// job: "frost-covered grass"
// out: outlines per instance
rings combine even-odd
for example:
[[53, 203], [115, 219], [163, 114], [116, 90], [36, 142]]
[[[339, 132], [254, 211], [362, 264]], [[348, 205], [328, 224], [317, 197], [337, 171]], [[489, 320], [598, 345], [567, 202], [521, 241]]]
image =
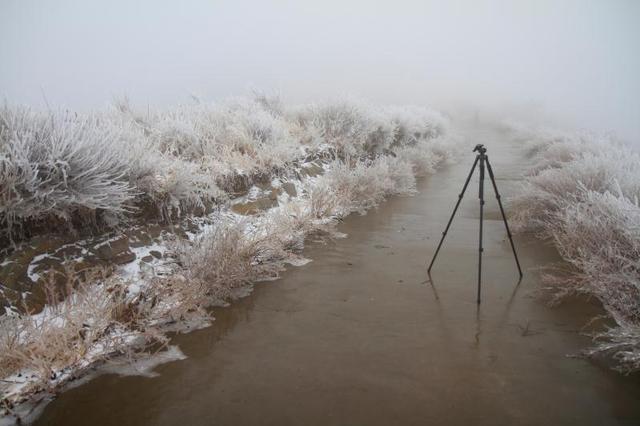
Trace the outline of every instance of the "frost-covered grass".
[[[220, 205], [189, 240], [176, 237], [167, 245], [162, 274], [130, 283], [123, 276], [71, 271], [61, 279], [64, 293], [51, 292], [47, 306], [37, 316], [15, 310], [1, 317], [0, 346], [0, 385], [6, 406], [25, 400], [40, 390], [56, 390], [95, 362], [167, 341], [166, 332], [209, 319], [209, 307], [227, 303], [247, 292], [255, 281], [275, 279], [287, 264], [299, 265], [307, 261], [300, 254], [307, 236], [333, 237], [339, 219], [353, 212], [365, 212], [393, 194], [409, 194], [415, 191], [415, 178], [435, 171], [437, 167], [455, 156], [456, 148], [447, 134], [447, 121], [437, 113], [423, 107], [375, 107], [351, 100], [286, 108], [278, 99], [259, 96], [254, 99], [235, 99], [216, 105], [198, 103], [166, 112], [136, 113], [123, 101], [115, 110], [90, 118], [96, 140], [86, 145], [80, 135], [63, 144], [68, 150], [54, 149], [61, 137], [45, 136], [66, 129], [78, 129], [80, 119], [74, 114], [62, 114], [59, 122], [47, 124], [56, 115], [6, 107], [0, 117], [4, 187], [0, 216], [6, 236], [32, 233], [31, 226], [62, 222], [76, 226], [75, 215], [90, 215], [93, 226], [115, 226], [135, 218], [137, 210], [153, 205], [158, 216], [170, 219], [234, 196], [234, 191], [258, 178], [286, 177], [297, 184], [297, 196], [283, 196], [277, 206], [253, 216], [241, 216]], [[300, 173], [301, 166], [311, 161], [322, 166], [322, 173], [313, 176]], [[34, 173], [22, 179], [21, 169], [28, 166]], [[102, 191], [94, 191], [93, 182], [102, 182]], [[112, 167], [103, 167], [102, 161], [113, 161]], [[23, 204], [14, 206], [11, 201], [20, 199]], [[38, 125], [50, 130], [43, 135]], [[104, 150], [94, 155], [93, 146]], [[100, 198], [111, 191], [118, 195]], [[26, 208], [35, 202], [39, 208]], [[32, 156], [33, 149], [42, 153]]]
[[186, 214], [202, 212], [212, 205], [224, 201], [230, 193], [247, 187], [255, 178], [266, 178], [286, 170], [294, 163], [314, 156], [334, 159], [376, 157], [394, 150], [405, 160], [410, 157], [416, 172], [430, 172], [439, 158], [427, 156], [433, 151], [424, 150], [424, 144], [445, 133], [448, 121], [437, 112], [423, 107], [383, 107], [350, 100], [287, 107], [277, 98], [257, 96], [253, 98], [236, 98], [217, 103], [196, 102], [161, 111], [135, 111], [125, 99], [109, 110], [85, 114], [63, 111], [35, 111], [28, 108], [5, 105], [0, 108], [0, 236], [7, 240], [63, 229], [79, 230], [113, 228], [145, 215], [168, 221]]
[[3, 404], [10, 404], [22, 396], [45, 390], [54, 389], [98, 361], [114, 355], [128, 353], [132, 347], [143, 348], [152, 343], [166, 341], [163, 334], [154, 334], [149, 321], [150, 310], [142, 310], [138, 299], [127, 298], [124, 283], [115, 276], [110, 276], [103, 270], [94, 270], [79, 274], [70, 269], [61, 275], [52, 273], [44, 283], [47, 295], [47, 305], [43, 311], [35, 315], [12, 313], [0, 316], [0, 375], [4, 379]]
[[585, 135], [531, 134], [529, 146], [534, 163], [523, 190], [512, 199], [511, 207], [520, 230], [529, 230], [553, 241], [562, 256], [570, 265], [570, 269], [547, 274], [545, 280], [554, 291], [556, 302], [569, 294], [581, 293], [597, 297], [617, 325], [596, 336], [596, 346], [587, 352], [592, 355], [603, 353], [610, 354], [617, 362], [617, 368], [625, 373], [640, 371], [640, 204], [640, 154], [606, 138]]

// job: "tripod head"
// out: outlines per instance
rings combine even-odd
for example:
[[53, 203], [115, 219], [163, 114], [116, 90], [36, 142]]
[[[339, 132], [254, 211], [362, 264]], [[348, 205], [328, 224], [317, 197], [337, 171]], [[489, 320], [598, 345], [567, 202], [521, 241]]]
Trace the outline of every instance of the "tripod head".
[[473, 150], [472, 152], [477, 152], [481, 155], [487, 154], [486, 153], [487, 149], [485, 148], [483, 144], [477, 144]]

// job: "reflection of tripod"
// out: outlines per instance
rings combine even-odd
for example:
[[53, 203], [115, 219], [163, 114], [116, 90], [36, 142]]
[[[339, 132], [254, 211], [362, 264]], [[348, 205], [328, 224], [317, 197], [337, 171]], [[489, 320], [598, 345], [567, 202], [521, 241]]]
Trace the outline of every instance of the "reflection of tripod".
[[486, 148], [481, 144], [477, 144], [473, 151], [478, 153], [460, 194], [457, 202], [430, 264], [428, 268], [429, 274], [440, 249], [463, 197], [477, 164], [480, 164], [479, 192], [480, 206], [479, 239], [478, 281], [477, 296], [477, 303], [480, 303], [482, 269], [482, 259], [483, 247], [482, 243], [483, 235], [483, 220], [485, 163], [495, 192], [507, 233], [519, 273], [521, 279], [523, 275], [521, 268], [508, 224], [495, 180], [492, 168], [489, 162], [488, 156], [486, 154]]

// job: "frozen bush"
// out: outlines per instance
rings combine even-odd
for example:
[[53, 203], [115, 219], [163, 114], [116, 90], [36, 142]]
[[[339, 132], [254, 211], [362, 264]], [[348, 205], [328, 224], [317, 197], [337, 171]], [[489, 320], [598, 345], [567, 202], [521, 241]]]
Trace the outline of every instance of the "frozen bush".
[[185, 278], [186, 286], [191, 287], [186, 293], [200, 295], [200, 306], [205, 307], [222, 303], [234, 297], [235, 292], [248, 287], [255, 281], [276, 278], [283, 268], [283, 262], [291, 257], [293, 251], [300, 248], [305, 234], [305, 227], [310, 226], [280, 211], [278, 214], [269, 213], [252, 221], [236, 221], [229, 219], [221, 219], [214, 228], [201, 236], [192, 244], [183, 244], [179, 246], [177, 254]]
[[135, 195], [134, 189], [126, 177], [129, 166], [127, 152], [119, 142], [118, 130], [102, 123], [98, 117], [78, 117], [69, 113], [40, 114], [24, 108], [14, 109], [4, 106], [0, 111], [0, 220], [4, 233], [11, 238], [16, 232], [13, 226], [21, 227], [25, 224], [57, 219], [63, 223], [83, 214], [88, 222], [96, 223], [95, 211], [114, 217], [121, 217], [131, 209], [128, 205]]
[[371, 124], [361, 107], [353, 102], [344, 101], [312, 105], [303, 108], [298, 111], [295, 117], [309, 135], [309, 139], [316, 146], [326, 146], [340, 155], [360, 155], [363, 151]]
[[394, 194], [410, 193], [415, 190], [415, 178], [410, 164], [395, 158], [381, 157], [375, 160], [363, 162], [335, 161], [328, 166], [328, 171], [314, 183], [314, 187], [310, 194], [314, 213], [318, 216], [325, 215], [333, 215], [342, 216], [355, 211], [364, 211], [379, 204], [386, 196]]
[[412, 166], [413, 175], [420, 177], [425, 176], [434, 172], [437, 165], [438, 165], [444, 160], [443, 156], [435, 151], [431, 143], [425, 141], [421, 141], [412, 146], [404, 146], [395, 150], [397, 158]]
[[[199, 104], [164, 113], [158, 113], [151, 119], [151, 133], [163, 152], [168, 152], [191, 161], [199, 160], [203, 156], [210, 157], [229, 164], [239, 172], [249, 173], [253, 171], [268, 171], [296, 158], [298, 154], [296, 141], [290, 135], [288, 123], [282, 118], [263, 108], [260, 103], [244, 99], [234, 99], [218, 105]], [[239, 157], [245, 157], [249, 160], [237, 165], [235, 160]]]
[[597, 297], [607, 312], [615, 321], [617, 326], [594, 337], [597, 344], [588, 354], [609, 353], [619, 362], [617, 368], [625, 372], [637, 371], [640, 367], [640, 263], [640, 211], [638, 203], [640, 196], [640, 155], [628, 149], [596, 140], [561, 138], [548, 143], [539, 143], [535, 156], [538, 161], [519, 194], [512, 199], [516, 229], [534, 231], [541, 236], [552, 240], [563, 258], [571, 265], [571, 269], [561, 274], [549, 273], [543, 279], [555, 293], [556, 302], [569, 294], [581, 293]]
[[548, 167], [539, 170], [528, 177], [524, 188], [511, 201], [514, 208], [517, 225], [530, 230], [538, 230], [544, 233], [546, 228], [540, 225], [546, 223], [549, 216], [564, 208], [568, 204], [582, 201], [582, 197], [590, 191], [594, 191], [599, 193], [610, 192], [632, 199], [637, 199], [640, 195], [640, 182], [637, 177], [637, 165], [640, 160], [640, 155], [627, 149], [606, 149], [597, 154], [587, 151], [581, 151], [574, 160], [564, 161], [556, 167]]
[[610, 328], [604, 332], [595, 335], [594, 340], [597, 346], [585, 352], [591, 356], [602, 354], [613, 354], [613, 358], [617, 363], [616, 369], [623, 373], [627, 373], [640, 371], [640, 328], [637, 323], [620, 321], [616, 327]]
[[445, 134], [449, 126], [449, 122], [441, 113], [425, 107], [411, 106], [397, 106], [385, 108], [386, 113], [395, 126], [395, 142], [403, 144], [415, 142], [422, 140], [431, 139]]
[[432, 139], [444, 133], [449, 124], [442, 115], [430, 109], [421, 107], [378, 107], [346, 99], [341, 101], [312, 105], [293, 111], [292, 116], [308, 134], [308, 140], [317, 145], [329, 147], [339, 156], [356, 156], [377, 155], [395, 147], [414, 144], [419, 141]]
[[154, 175], [138, 180], [137, 187], [142, 193], [157, 208], [159, 216], [166, 221], [170, 221], [174, 218], [180, 217], [184, 213], [194, 212], [197, 208], [204, 212], [208, 205], [227, 198], [226, 194], [218, 188], [215, 182], [205, 174], [197, 164], [179, 159], [169, 159], [158, 157], [158, 171]]

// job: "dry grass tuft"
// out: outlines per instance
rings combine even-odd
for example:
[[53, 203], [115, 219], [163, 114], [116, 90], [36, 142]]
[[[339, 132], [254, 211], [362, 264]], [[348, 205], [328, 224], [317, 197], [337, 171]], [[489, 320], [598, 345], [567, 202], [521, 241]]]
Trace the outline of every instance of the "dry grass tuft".
[[[141, 349], [166, 338], [144, 327], [149, 312], [141, 311], [134, 300], [127, 297], [122, 282], [113, 276], [107, 276], [103, 270], [85, 271], [82, 275], [67, 269], [63, 280], [51, 274], [46, 282], [48, 302], [43, 311], [35, 315], [15, 313], [0, 317], [0, 375], [9, 382], [24, 382], [28, 389], [20, 388], [22, 396], [42, 390], [53, 390], [72, 377], [73, 373], [85, 369], [96, 362], [118, 354], [128, 353], [134, 348]], [[9, 399], [13, 395], [4, 395]], [[58, 286], [62, 280], [63, 287]]]

